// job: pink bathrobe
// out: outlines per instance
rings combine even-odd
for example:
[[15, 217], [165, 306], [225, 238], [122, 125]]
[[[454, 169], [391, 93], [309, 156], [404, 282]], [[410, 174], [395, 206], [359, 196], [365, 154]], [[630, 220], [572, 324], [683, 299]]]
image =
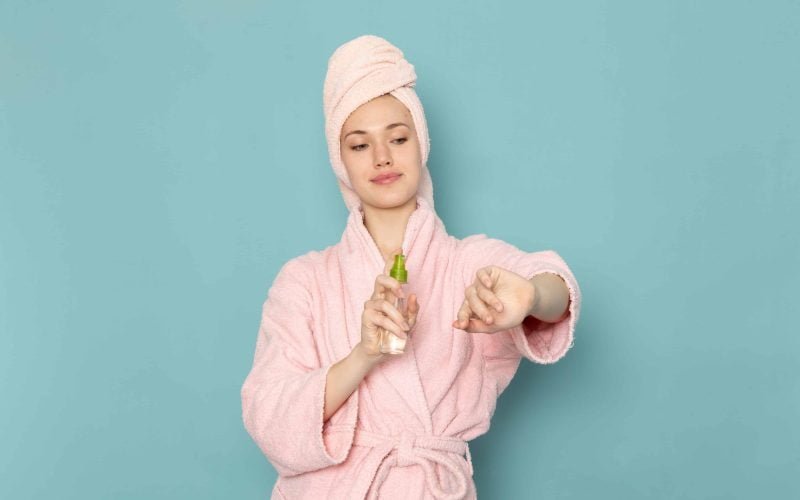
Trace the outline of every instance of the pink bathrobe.
[[[423, 197], [417, 196], [417, 207], [408, 220], [402, 246], [407, 259], [407, 294], [417, 294], [420, 310], [404, 354], [393, 356], [374, 368], [328, 422], [323, 423], [324, 391], [328, 369], [351, 352], [360, 339], [362, 308], [372, 293], [376, 276], [384, 271], [384, 259], [362, 220], [361, 207], [352, 208], [340, 243], [291, 259], [281, 268], [264, 302], [252, 368], [241, 389], [244, 426], [279, 474], [271, 499], [476, 499], [472, 465], [467, 442], [487, 432], [499, 394], [509, 385], [522, 357], [538, 363], [554, 363], [571, 348], [581, 300], [578, 283], [565, 262], [555, 251], [525, 252], [508, 243], [479, 234], [460, 240], [447, 234], [444, 224]], [[547, 272], [562, 276], [570, 291], [569, 316], [556, 324], [542, 323], [529, 316], [519, 327], [493, 334], [467, 333], [451, 326], [478, 269], [493, 264], [527, 277]]]

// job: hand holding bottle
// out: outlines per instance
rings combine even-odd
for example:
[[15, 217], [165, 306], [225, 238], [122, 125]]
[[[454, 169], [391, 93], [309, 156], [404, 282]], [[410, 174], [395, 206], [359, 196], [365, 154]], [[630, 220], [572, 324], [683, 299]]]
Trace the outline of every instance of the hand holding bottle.
[[[365, 302], [362, 318], [361, 344], [365, 353], [377, 360], [385, 358], [386, 352], [382, 352], [381, 345], [382, 336], [388, 333], [397, 337], [402, 342], [407, 339], [407, 333], [412, 330], [415, 325], [419, 308], [415, 293], [406, 298], [401, 282], [389, 275], [389, 271], [394, 263], [395, 255], [401, 255], [401, 249], [397, 249], [387, 260], [384, 272], [376, 277], [373, 293], [369, 300]], [[397, 298], [408, 299], [406, 311], [400, 311], [395, 305]]]

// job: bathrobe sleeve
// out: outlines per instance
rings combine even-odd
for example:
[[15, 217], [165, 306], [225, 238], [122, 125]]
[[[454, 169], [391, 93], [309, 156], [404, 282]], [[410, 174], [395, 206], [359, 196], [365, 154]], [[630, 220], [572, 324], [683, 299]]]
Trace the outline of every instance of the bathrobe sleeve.
[[312, 329], [312, 303], [306, 277], [310, 273], [294, 259], [286, 263], [278, 273], [263, 305], [252, 367], [241, 388], [243, 420], [246, 429], [263, 453], [281, 476], [292, 476], [338, 464], [344, 461], [351, 449], [357, 414], [357, 394], [352, 395], [337, 411], [327, 423], [336, 422], [336, 432], [323, 432], [324, 391], [328, 372], [332, 364], [321, 364]]
[[573, 344], [575, 328], [580, 314], [581, 294], [577, 280], [565, 262], [555, 251], [547, 250], [532, 252], [523, 251], [513, 245], [498, 239], [488, 237], [484, 234], [476, 234], [461, 240], [460, 256], [465, 288], [474, 282], [477, 271], [481, 268], [490, 265], [495, 265], [514, 272], [528, 279], [542, 273], [552, 273], [561, 277], [568, 287], [570, 299], [568, 308], [569, 314], [558, 323], [548, 323], [540, 321], [532, 316], [527, 316], [521, 325], [496, 334], [481, 334], [480, 343], [486, 361], [518, 360], [520, 355], [534, 362], [545, 364], [554, 363], [563, 357]]

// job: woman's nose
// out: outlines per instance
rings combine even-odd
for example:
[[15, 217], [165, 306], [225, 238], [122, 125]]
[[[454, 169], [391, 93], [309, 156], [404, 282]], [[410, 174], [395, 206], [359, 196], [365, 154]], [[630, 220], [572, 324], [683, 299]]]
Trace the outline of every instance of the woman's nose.
[[379, 167], [392, 164], [392, 159], [388, 148], [384, 146], [379, 146], [375, 148], [375, 166]]

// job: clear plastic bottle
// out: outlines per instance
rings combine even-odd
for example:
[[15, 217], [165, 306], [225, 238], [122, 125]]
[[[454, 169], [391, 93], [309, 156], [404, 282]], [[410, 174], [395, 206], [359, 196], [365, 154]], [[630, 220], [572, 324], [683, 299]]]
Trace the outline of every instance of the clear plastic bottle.
[[[390, 276], [396, 279], [401, 285], [404, 297], [394, 297], [389, 299], [405, 319], [408, 320], [406, 297], [407, 299], [407, 291], [405, 285], [407, 282], [407, 271], [405, 267], [405, 256], [402, 254], [395, 255], [393, 266], [390, 271]], [[384, 329], [380, 329], [380, 335], [379, 344], [381, 353], [394, 354], [403, 354], [407, 339], [403, 339], [391, 332]], [[391, 291], [390, 296], [395, 296]]]

